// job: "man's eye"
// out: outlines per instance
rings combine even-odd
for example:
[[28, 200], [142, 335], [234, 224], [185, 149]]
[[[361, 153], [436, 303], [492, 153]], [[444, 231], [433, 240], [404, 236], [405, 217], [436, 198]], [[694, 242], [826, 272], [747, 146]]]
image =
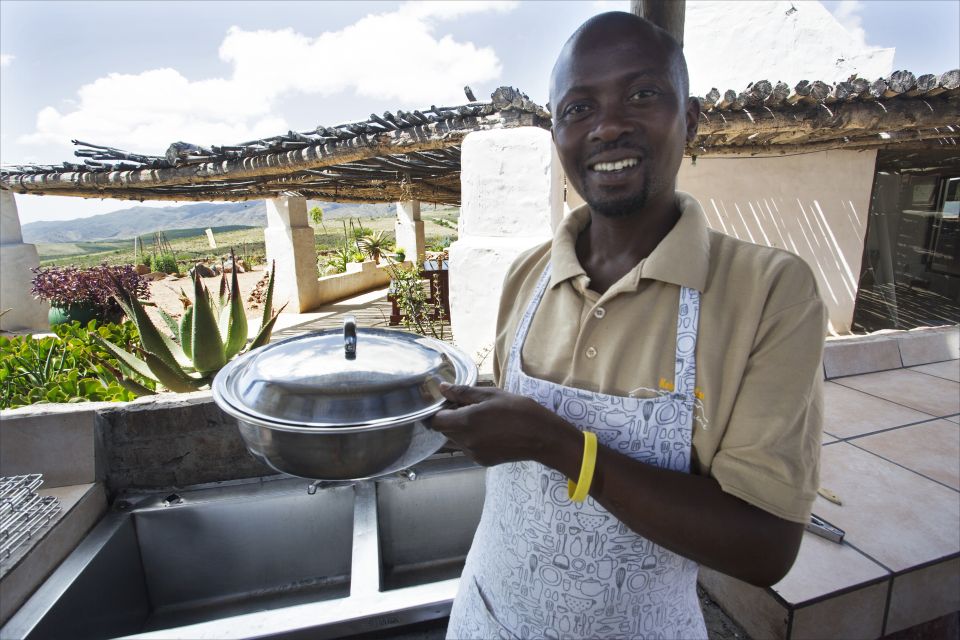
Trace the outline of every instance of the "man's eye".
[[585, 113], [589, 109], [588, 105], [581, 103], [576, 103], [569, 106], [563, 111], [562, 115], [563, 117], [574, 116], [579, 115]]
[[642, 90], [635, 91], [630, 97], [631, 100], [640, 100], [652, 97], [657, 95], [657, 91], [653, 89], [640, 89]]

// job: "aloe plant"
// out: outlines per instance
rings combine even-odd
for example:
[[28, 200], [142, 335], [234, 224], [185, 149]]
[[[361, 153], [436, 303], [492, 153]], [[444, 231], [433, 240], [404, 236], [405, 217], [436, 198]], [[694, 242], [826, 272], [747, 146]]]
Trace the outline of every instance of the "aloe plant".
[[138, 374], [163, 385], [172, 391], [179, 392], [195, 391], [209, 385], [216, 373], [234, 357], [268, 343], [277, 318], [283, 307], [273, 314], [272, 303], [275, 263], [271, 269], [260, 327], [253, 341], [247, 347], [248, 325], [240, 295], [237, 272], [233, 269], [230, 290], [226, 284], [226, 273], [221, 278], [220, 289], [215, 299], [203, 284], [195, 269], [193, 277], [194, 300], [187, 306], [179, 323], [160, 309], [161, 316], [173, 335], [169, 336], [157, 329], [137, 298], [117, 282], [116, 298], [126, 314], [136, 325], [139, 332], [142, 348], [135, 353], [128, 352], [110, 343], [100, 340], [102, 346], [124, 364]]
[[362, 237], [357, 240], [357, 245], [365, 255], [376, 262], [379, 262], [381, 257], [388, 249], [391, 244], [389, 236], [382, 230], [378, 230], [372, 232], [368, 235]]

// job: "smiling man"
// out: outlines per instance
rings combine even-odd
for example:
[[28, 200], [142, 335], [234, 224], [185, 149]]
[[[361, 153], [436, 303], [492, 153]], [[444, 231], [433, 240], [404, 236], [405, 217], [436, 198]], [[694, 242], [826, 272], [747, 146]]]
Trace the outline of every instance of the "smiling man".
[[552, 242], [521, 255], [506, 277], [498, 324], [494, 369], [501, 389], [446, 387], [444, 394], [460, 406], [438, 414], [432, 422], [488, 470], [484, 509], [451, 615], [448, 638], [613, 637], [704, 638], [707, 634], [695, 590], [699, 563], [758, 585], [774, 585], [793, 564], [817, 488], [822, 406], [820, 361], [826, 317], [810, 268], [792, 253], [746, 243], [710, 230], [697, 200], [674, 189], [684, 149], [696, 132], [700, 106], [690, 96], [683, 51], [669, 35], [633, 14], [614, 12], [588, 20], [566, 43], [553, 70], [550, 90], [554, 140], [567, 177], [587, 203], [562, 221]]

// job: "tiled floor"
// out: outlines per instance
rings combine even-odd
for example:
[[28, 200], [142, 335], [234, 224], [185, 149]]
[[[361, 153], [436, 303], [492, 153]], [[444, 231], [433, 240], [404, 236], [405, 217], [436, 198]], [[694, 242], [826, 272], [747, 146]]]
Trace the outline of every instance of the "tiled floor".
[[956, 382], [960, 382], [960, 361], [954, 360], [913, 367], [911, 369], [915, 371], [943, 378]]
[[893, 370], [835, 379], [834, 383], [850, 388], [856, 389], [885, 400], [938, 417], [954, 415], [960, 412], [960, 394], [957, 383], [947, 379], [908, 369]]
[[[388, 328], [392, 305], [387, 299], [387, 289], [380, 289], [345, 300], [323, 306], [309, 313], [282, 315], [273, 334], [274, 341], [314, 331], [342, 327], [345, 316], [353, 314], [359, 327], [369, 327]], [[437, 323], [443, 327], [443, 339], [452, 340], [449, 322]], [[403, 329], [402, 325], [393, 328]]]

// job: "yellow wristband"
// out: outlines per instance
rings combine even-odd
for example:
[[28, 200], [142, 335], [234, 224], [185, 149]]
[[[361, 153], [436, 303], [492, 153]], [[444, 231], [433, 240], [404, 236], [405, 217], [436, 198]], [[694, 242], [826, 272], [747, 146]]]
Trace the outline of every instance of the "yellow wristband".
[[568, 494], [571, 501], [578, 502], [583, 502], [587, 496], [591, 485], [595, 469], [597, 452], [597, 439], [596, 434], [588, 431], [584, 431], [584, 450], [582, 463], [579, 478], [575, 484], [572, 480], [568, 480]]

